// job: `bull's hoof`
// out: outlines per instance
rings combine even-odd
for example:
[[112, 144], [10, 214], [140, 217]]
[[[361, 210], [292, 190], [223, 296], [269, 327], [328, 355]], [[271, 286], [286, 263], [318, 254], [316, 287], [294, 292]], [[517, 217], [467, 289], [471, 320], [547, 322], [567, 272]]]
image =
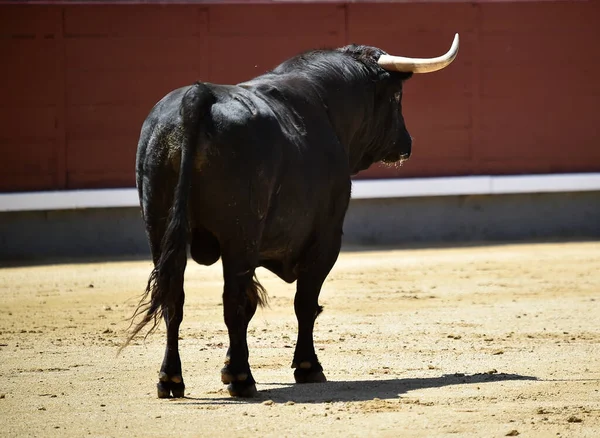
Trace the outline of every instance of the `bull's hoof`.
[[162, 372], [159, 375], [159, 381], [157, 384], [157, 394], [158, 398], [183, 398], [185, 391], [185, 386], [183, 380], [181, 376], [168, 376], [166, 373]]
[[231, 372], [227, 365], [221, 371], [221, 379], [222, 383], [226, 384], [230, 395], [234, 397], [242, 397], [247, 398], [256, 396], [258, 392], [256, 388], [255, 381], [251, 374], [244, 372], [235, 374]]
[[238, 381], [230, 383], [227, 387], [229, 393], [231, 397], [251, 398], [257, 396], [258, 392], [255, 383], [248, 384], [247, 382], [240, 382]]
[[314, 370], [296, 369], [294, 372], [294, 376], [296, 383], [300, 384], [307, 383], [322, 383], [327, 381], [326, 377], [322, 370]]
[[233, 374], [231, 374], [226, 366], [221, 369], [221, 380], [223, 384], [228, 384], [236, 380]]
[[294, 375], [296, 383], [322, 383], [327, 381], [327, 380], [323, 372], [322, 366], [318, 362], [313, 366], [312, 362], [307, 361], [303, 361], [299, 363], [299, 366], [295, 361], [292, 365], [292, 368], [295, 368]]

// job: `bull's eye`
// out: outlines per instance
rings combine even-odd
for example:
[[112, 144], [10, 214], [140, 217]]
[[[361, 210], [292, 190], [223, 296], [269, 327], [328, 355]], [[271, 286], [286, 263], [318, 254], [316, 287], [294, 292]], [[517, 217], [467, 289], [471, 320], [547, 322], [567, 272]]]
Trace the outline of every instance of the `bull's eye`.
[[394, 94], [394, 100], [397, 102], [395, 103], [400, 103], [402, 98], [402, 92], [399, 92]]

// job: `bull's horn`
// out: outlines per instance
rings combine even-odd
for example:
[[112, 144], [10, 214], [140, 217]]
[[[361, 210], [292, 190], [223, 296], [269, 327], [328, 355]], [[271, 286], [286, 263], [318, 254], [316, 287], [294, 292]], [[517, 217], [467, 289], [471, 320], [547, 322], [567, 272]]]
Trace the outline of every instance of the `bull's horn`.
[[390, 71], [421, 73], [428, 73], [443, 69], [453, 61], [457, 55], [459, 47], [459, 35], [456, 33], [451, 47], [447, 53], [441, 56], [433, 58], [413, 58], [388, 55], [381, 55], [377, 63], [384, 69]]

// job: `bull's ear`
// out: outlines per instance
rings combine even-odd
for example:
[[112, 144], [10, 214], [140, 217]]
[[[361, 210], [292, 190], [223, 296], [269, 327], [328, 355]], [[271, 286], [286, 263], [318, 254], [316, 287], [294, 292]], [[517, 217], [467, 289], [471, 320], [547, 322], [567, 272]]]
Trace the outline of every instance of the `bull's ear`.
[[403, 82], [409, 79], [413, 76], [413, 72], [389, 72], [389, 75], [395, 83], [402, 82]]
[[402, 81], [405, 81], [409, 79], [413, 76], [413, 73], [411, 72], [400, 72], [398, 73], [397, 73], [400, 77]]

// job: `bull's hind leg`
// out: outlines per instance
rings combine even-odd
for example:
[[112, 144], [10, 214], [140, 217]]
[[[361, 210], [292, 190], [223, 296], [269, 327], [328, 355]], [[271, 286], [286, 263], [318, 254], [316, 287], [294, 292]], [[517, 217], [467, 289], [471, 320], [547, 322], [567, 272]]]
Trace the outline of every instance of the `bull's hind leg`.
[[229, 395], [241, 397], [251, 397], [257, 394], [255, 382], [249, 366], [249, 353], [247, 341], [247, 330], [249, 323], [255, 312], [259, 301], [261, 287], [253, 278], [255, 268], [240, 268], [239, 264], [233, 263], [224, 256], [223, 258], [224, 286], [223, 298], [224, 316], [229, 336], [229, 346], [225, 366], [221, 372], [222, 383], [228, 384]]
[[[167, 343], [164, 357], [159, 376], [159, 381], [157, 384], [157, 393], [159, 398], [167, 398], [171, 397], [178, 398], [184, 397], [185, 385], [182, 376], [182, 369], [178, 346], [179, 328], [183, 318], [183, 313], [184, 295], [182, 290], [181, 295], [181, 300], [164, 310], [164, 319], [166, 324], [167, 336]], [[184, 288], [182, 283], [181, 288]]]
[[[257, 307], [257, 300], [251, 299], [246, 300], [245, 313], [245, 318], [246, 322], [245, 327], [246, 333], [249, 324], [256, 311]], [[225, 366], [222, 370], [222, 374], [221, 376], [223, 383], [228, 384], [234, 380], [232, 376], [229, 372], [227, 367], [231, 361], [231, 346], [229, 346], [226, 355], [225, 362]], [[249, 293], [252, 294], [256, 288], [256, 283], [250, 283], [250, 289]]]
[[[179, 328], [183, 318], [184, 293], [183, 288], [183, 277], [180, 281], [172, 281], [170, 287], [179, 289], [178, 293], [173, 293], [173, 296], [178, 297], [176, 301], [163, 310], [163, 316], [166, 326], [166, 346], [163, 360], [159, 374], [159, 380], [157, 384], [157, 394], [159, 398], [167, 398], [171, 397], [179, 398], [184, 397], [185, 385], [182, 376], [182, 367], [178, 347]], [[153, 258], [156, 262], [160, 256], [153, 242], [161, 240], [159, 239], [150, 237]]]
[[[178, 340], [179, 328], [183, 318], [183, 309], [184, 299], [183, 276], [178, 280], [173, 279], [170, 285], [172, 296], [178, 298], [167, 308], [163, 308], [163, 315], [166, 326], [167, 340], [165, 352], [159, 375], [159, 380], [157, 384], [157, 394], [159, 398], [184, 397], [185, 386], [182, 376], [182, 368], [178, 348]], [[166, 231], [168, 214], [173, 197], [166, 191], [159, 187], [155, 188], [147, 183], [143, 187], [143, 214], [154, 266], [158, 264], [161, 254], [161, 242]], [[160, 174], [161, 178], [152, 178], [151, 181], [159, 181], [167, 185], [176, 183], [174, 177], [171, 173], [165, 172]], [[181, 260], [181, 264], [185, 267], [186, 260]], [[148, 286], [150, 287], [152, 280], [152, 275]], [[148, 169], [148, 171], [156, 171], [156, 169]]]
[[292, 365], [295, 369], [294, 376], [297, 383], [315, 383], [327, 381], [323, 369], [317, 357], [314, 346], [313, 332], [316, 319], [322, 311], [322, 306], [319, 305], [318, 300], [322, 285], [338, 257], [341, 243], [341, 232], [338, 238], [328, 247], [322, 243], [315, 245], [314, 249], [309, 251], [301, 267], [297, 283], [297, 289], [294, 302], [294, 308], [298, 323], [298, 337]]

